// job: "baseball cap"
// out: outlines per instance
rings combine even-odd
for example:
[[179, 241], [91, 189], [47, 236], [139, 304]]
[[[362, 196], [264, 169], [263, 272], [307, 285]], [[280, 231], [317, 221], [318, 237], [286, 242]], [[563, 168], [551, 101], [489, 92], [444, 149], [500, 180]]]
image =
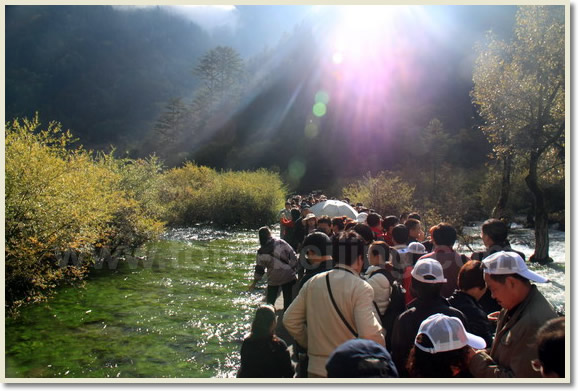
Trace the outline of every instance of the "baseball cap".
[[431, 340], [433, 347], [426, 347], [420, 344], [417, 337], [414, 342], [416, 347], [425, 352], [432, 354], [460, 349], [467, 345], [477, 349], [482, 349], [486, 347], [485, 340], [478, 336], [468, 333], [465, 329], [460, 319], [456, 317], [452, 317], [439, 313], [430, 316], [421, 323], [417, 335], [424, 334]]
[[329, 378], [367, 378], [371, 377], [378, 378], [395, 378], [399, 377], [396, 367], [389, 352], [382, 346], [374, 341], [365, 339], [350, 339], [341, 345], [331, 354], [326, 363], [327, 374]]
[[425, 258], [418, 261], [411, 272], [412, 277], [421, 282], [426, 283], [434, 284], [439, 283], [444, 283], [448, 281], [444, 278], [443, 269], [440, 263], [436, 259], [430, 258]]
[[425, 254], [426, 252], [425, 246], [422, 244], [418, 242], [413, 242], [409, 244], [408, 247], [407, 251], [414, 254]]
[[484, 273], [489, 274], [501, 275], [508, 274], [517, 274], [530, 280], [540, 283], [545, 283], [549, 281], [548, 279], [537, 274], [529, 270], [525, 262], [518, 253], [511, 251], [499, 251], [489, 256], [482, 261]]

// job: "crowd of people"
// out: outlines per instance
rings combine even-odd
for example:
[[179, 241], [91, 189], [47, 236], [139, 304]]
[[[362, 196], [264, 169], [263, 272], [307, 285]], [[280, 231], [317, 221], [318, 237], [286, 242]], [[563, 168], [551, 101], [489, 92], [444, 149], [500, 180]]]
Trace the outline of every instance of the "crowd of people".
[[[282, 238], [275, 238], [268, 227], [261, 227], [254, 277], [250, 290], [266, 275], [267, 279], [266, 304], [258, 308], [249, 337], [242, 344], [239, 377], [424, 377], [461, 378], [465, 377], [498, 378], [565, 377], [565, 322], [533, 283], [547, 283], [547, 279], [529, 270], [523, 254], [509, 247], [507, 223], [491, 218], [481, 226], [481, 237], [486, 249], [468, 256], [453, 249], [457, 239], [456, 230], [449, 224], [442, 222], [429, 228], [427, 238], [418, 212], [383, 217], [360, 204], [350, 205], [357, 211], [357, 219], [341, 216], [316, 216], [309, 211], [313, 203], [326, 201], [326, 196], [316, 198], [293, 197], [279, 214]], [[283, 293], [283, 326], [292, 338], [292, 349], [275, 334], [276, 320], [274, 305], [280, 289]]]

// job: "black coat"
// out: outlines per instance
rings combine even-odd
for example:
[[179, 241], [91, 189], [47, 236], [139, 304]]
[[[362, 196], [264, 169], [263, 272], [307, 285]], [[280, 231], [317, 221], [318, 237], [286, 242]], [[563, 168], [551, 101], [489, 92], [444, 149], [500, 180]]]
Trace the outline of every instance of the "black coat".
[[277, 337], [273, 340], [269, 338], [257, 338], [249, 337], [243, 341], [241, 349], [241, 365], [237, 375], [240, 378], [292, 378], [294, 374], [294, 370], [286, 343], [281, 339]]
[[414, 341], [422, 321], [434, 314], [439, 313], [458, 318], [461, 320], [467, 330], [469, 331], [466, 318], [462, 312], [452, 307], [445, 298], [439, 296], [429, 300], [416, 299], [409, 303], [410, 308], [400, 315], [393, 328], [392, 343], [390, 350], [395, 364], [401, 377], [409, 377], [405, 367], [410, 350], [414, 345]]
[[457, 289], [448, 300], [451, 306], [461, 311], [466, 317], [470, 328], [469, 332], [484, 339], [488, 348], [492, 347], [493, 336], [495, 332], [495, 326], [488, 320], [486, 312], [483, 309], [473, 297]]

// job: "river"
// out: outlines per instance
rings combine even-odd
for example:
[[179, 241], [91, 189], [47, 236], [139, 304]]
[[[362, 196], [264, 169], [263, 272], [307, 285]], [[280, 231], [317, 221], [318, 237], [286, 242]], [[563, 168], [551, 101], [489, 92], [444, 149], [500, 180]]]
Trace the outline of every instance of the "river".
[[[163, 378], [234, 377], [239, 364], [241, 343], [248, 330], [256, 307], [265, 296], [263, 282], [252, 294], [246, 291], [252, 277], [255, 250], [258, 246], [256, 231], [239, 230], [232, 232], [200, 227], [170, 230], [161, 240], [147, 245], [132, 258], [111, 267], [105, 262], [100, 269], [94, 269], [81, 286], [63, 286], [46, 302], [25, 306], [17, 319], [7, 318], [5, 322], [6, 356], [6, 377], [107, 378]], [[566, 280], [563, 270], [565, 259], [564, 232], [552, 231], [550, 254], [561, 268], [530, 266], [556, 282], [557, 286], [542, 284], [538, 287], [554, 305], [563, 309], [565, 298], [563, 288]], [[511, 234], [513, 247], [531, 255], [532, 235], [530, 230], [516, 229]], [[478, 224], [468, 229], [474, 234], [480, 229]], [[472, 243], [475, 250], [481, 249], [481, 242]]]

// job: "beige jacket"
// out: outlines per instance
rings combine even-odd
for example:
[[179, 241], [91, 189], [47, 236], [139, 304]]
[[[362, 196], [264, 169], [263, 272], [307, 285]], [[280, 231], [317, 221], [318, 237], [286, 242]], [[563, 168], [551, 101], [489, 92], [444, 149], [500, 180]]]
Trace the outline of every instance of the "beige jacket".
[[533, 370], [530, 362], [538, 357], [536, 337], [538, 329], [550, 319], [555, 318], [556, 314], [551, 305], [533, 284], [527, 298], [510, 314], [504, 308], [500, 313], [497, 324], [496, 335], [489, 354], [482, 352], [476, 354], [472, 359], [469, 366], [470, 371], [474, 377], [500, 378], [511, 377], [521, 378], [534, 377], [540, 377], [540, 373]]
[[327, 376], [325, 365], [330, 354], [343, 343], [355, 337], [343, 322], [334, 308], [327, 289], [326, 275], [329, 274], [331, 289], [336, 303], [347, 322], [352, 326], [361, 338], [373, 340], [381, 345], [385, 345], [382, 328], [376, 315], [373, 303], [373, 289], [368, 283], [361, 279], [353, 269], [340, 263], [339, 268], [323, 273], [317, 274], [304, 284], [298, 295], [284, 314], [283, 323], [288, 331], [300, 345], [308, 349], [309, 363], [308, 372], [323, 377]]

